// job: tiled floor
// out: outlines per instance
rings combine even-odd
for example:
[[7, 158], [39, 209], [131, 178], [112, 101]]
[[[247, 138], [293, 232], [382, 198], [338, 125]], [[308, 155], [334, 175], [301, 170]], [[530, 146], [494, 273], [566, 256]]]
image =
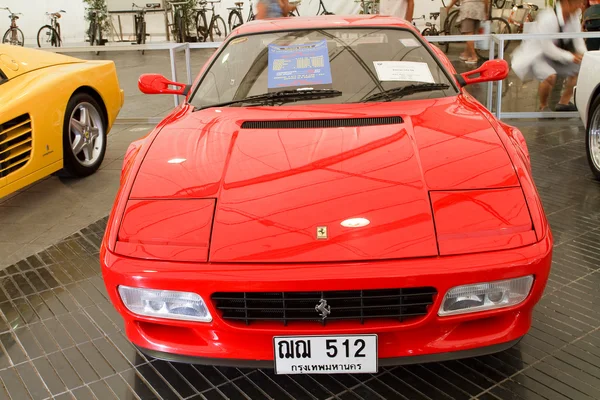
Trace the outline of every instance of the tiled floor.
[[148, 360], [136, 351], [123, 335], [121, 318], [108, 302], [99, 269], [98, 249], [106, 219], [102, 219], [60, 242], [0, 272], [0, 399], [41, 399], [53, 396], [58, 399], [186, 399], [190, 398], [221, 399], [470, 399], [600, 399], [600, 393], [600, 280], [600, 207], [600, 184], [591, 179], [584, 156], [583, 131], [580, 126], [557, 122], [520, 125], [532, 152], [534, 175], [554, 233], [555, 247], [553, 268], [546, 292], [536, 310], [531, 331], [516, 347], [499, 354], [458, 361], [382, 369], [378, 374], [358, 375], [275, 376], [271, 370], [243, 370], [232, 368], [215, 368]]

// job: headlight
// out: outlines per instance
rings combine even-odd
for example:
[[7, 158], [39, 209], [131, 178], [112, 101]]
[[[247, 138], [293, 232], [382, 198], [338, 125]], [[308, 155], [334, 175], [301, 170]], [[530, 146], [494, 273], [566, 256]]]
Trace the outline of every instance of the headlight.
[[139, 315], [154, 317], [205, 322], [212, 322], [212, 317], [202, 298], [197, 293], [137, 288], [123, 286], [119, 286], [118, 290], [122, 300], [126, 307], [132, 312]]
[[443, 316], [476, 312], [501, 308], [517, 305], [526, 299], [531, 289], [534, 279], [532, 275], [520, 278], [466, 285], [455, 287], [449, 290], [444, 297], [438, 313], [439, 316]]

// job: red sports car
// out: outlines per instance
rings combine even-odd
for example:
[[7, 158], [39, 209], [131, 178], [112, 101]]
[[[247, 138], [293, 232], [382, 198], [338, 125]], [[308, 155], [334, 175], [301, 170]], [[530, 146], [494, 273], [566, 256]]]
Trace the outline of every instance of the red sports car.
[[121, 185], [102, 246], [101, 261], [104, 279], [113, 303], [124, 319], [128, 338], [145, 353], [158, 358], [203, 364], [269, 367], [280, 373], [376, 372], [378, 366], [452, 359], [498, 352], [514, 345], [530, 328], [533, 309], [548, 282], [553, 240], [530, 171], [530, 160], [524, 138], [518, 130], [499, 121], [464, 89], [465, 85], [506, 78], [508, 67], [504, 60], [488, 61], [477, 69], [458, 76], [447, 58], [402, 19], [377, 16], [331, 16], [258, 21], [239, 26], [210, 59], [191, 87], [154, 75], [141, 76], [139, 85], [142, 92], [186, 95], [185, 100], [148, 136], [132, 144], [125, 157]]

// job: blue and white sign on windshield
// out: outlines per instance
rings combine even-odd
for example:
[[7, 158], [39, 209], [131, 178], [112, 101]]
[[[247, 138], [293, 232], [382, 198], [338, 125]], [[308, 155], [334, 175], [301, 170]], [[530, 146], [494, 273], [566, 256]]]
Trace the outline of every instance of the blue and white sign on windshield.
[[313, 87], [316, 85], [332, 85], [332, 79], [326, 39], [316, 42], [286, 46], [270, 44], [268, 47], [268, 88], [270, 91], [293, 87]]

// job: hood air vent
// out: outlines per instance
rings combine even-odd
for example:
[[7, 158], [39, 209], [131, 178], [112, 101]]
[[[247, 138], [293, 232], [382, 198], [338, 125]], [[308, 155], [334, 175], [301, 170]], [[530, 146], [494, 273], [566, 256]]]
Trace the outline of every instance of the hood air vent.
[[397, 115], [392, 117], [355, 118], [339, 119], [298, 120], [268, 121], [246, 121], [242, 123], [242, 129], [299, 129], [322, 128], [353, 127], [367, 126], [401, 124], [404, 121]]

